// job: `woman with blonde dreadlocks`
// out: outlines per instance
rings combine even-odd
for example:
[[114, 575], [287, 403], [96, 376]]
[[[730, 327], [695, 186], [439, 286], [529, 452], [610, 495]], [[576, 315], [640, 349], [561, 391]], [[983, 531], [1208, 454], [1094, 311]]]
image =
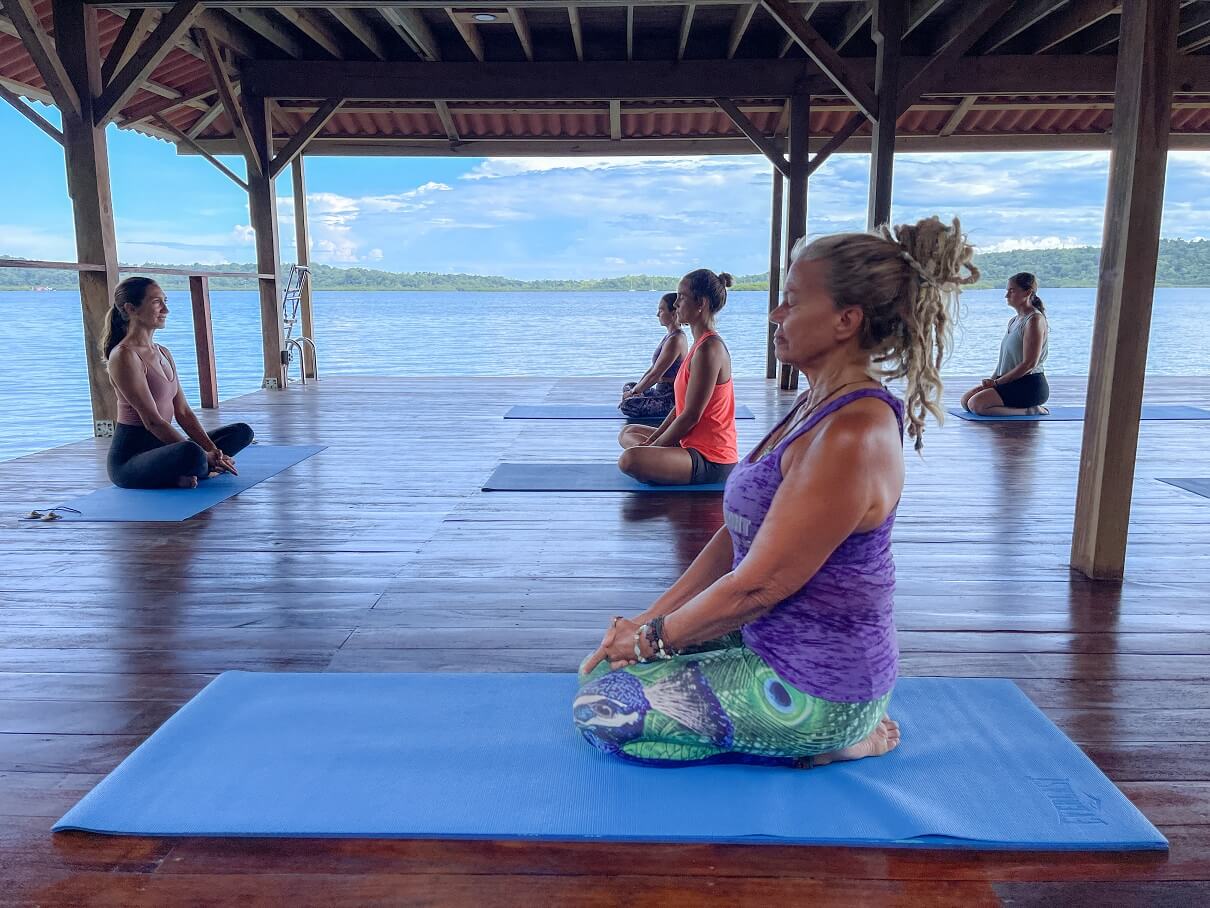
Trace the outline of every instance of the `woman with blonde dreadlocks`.
[[[978, 279], [961, 225], [932, 218], [878, 233], [836, 235], [795, 247], [782, 301], [772, 314], [778, 359], [806, 372], [811, 386], [786, 417], [730, 474], [724, 497], [724, 525], [675, 584], [633, 620], [615, 616], [600, 647], [584, 662], [572, 714], [585, 739], [607, 753], [635, 761], [661, 764], [733, 761], [809, 766], [884, 754], [899, 744], [899, 728], [886, 712], [898, 670], [893, 614], [894, 569], [889, 540], [904, 481], [902, 438], [904, 426], [920, 450], [927, 413], [941, 420], [939, 367], [948, 351], [956, 286]], [[881, 383], [892, 378], [906, 379], [906, 403], [896, 398]]]

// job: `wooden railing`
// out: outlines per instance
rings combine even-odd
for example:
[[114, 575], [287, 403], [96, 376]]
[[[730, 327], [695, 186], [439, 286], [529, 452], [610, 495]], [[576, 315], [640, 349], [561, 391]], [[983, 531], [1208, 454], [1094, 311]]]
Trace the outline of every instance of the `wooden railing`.
[[[218, 393], [209, 286], [209, 279], [217, 277], [256, 280], [274, 280], [274, 275], [242, 272], [203, 271], [164, 267], [131, 267], [119, 266], [119, 272], [159, 275], [184, 276], [188, 278], [192, 310], [201, 406], [208, 409], [217, 407]], [[106, 271], [105, 266], [95, 264], [0, 258], [0, 267], [83, 272]]]

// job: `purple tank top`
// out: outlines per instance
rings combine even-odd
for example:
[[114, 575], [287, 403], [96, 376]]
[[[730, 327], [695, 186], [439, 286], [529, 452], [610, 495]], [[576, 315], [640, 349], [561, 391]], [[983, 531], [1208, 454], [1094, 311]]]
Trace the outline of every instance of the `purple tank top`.
[[[883, 524], [871, 531], [852, 534], [835, 549], [818, 571], [803, 587], [742, 628], [745, 644], [765, 660], [781, 678], [808, 694], [832, 701], [857, 702], [874, 699], [890, 691], [896, 678], [898, 653], [893, 615], [895, 573], [891, 550], [891, 535], [895, 514], [894, 509]], [[861, 389], [841, 396], [821, 408], [766, 455], [752, 463], [752, 454], [740, 460], [729, 476], [724, 493], [724, 519], [733, 541], [733, 569], [739, 565], [749, 550], [782, 481], [781, 458], [787, 447], [825, 417], [855, 400], [871, 396], [885, 401], [892, 407], [903, 431], [903, 404], [884, 389]]]
[[[172, 421], [174, 414], [173, 401], [179, 387], [178, 377], [174, 371], [171, 379], [165, 378], [161, 370], [163, 366], [154, 367], [140, 356], [149, 389], [159, 414], [165, 421]], [[134, 426], [144, 426], [138, 412], [115, 385], [119, 423]], [[157, 344], [156, 354], [166, 363], [171, 363]]]
[[[658, 380], [658, 382], [670, 382], [674, 380], [680, 367], [683, 359], [679, 356], [666, 370], [664, 374]], [[652, 357], [653, 366], [659, 358], [664, 347], [672, 338], [680, 336], [680, 331], [675, 334], [666, 334], [664, 338], [657, 347]]]

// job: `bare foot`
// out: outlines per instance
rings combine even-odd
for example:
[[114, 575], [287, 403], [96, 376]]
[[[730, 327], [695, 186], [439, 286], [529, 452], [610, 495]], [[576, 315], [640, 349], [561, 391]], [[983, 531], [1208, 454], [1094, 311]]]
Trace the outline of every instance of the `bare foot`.
[[196, 488], [198, 484], [198, 480], [195, 476], [189, 475], [191, 476], [182, 476], [178, 478], [177, 484], [179, 488], [188, 489]]
[[872, 756], [879, 756], [887, 753], [897, 747], [900, 741], [900, 732], [898, 724], [888, 716], [884, 716], [877, 727], [863, 740], [849, 747], [815, 756], [813, 761], [814, 765], [824, 765], [831, 762], [850, 761]]

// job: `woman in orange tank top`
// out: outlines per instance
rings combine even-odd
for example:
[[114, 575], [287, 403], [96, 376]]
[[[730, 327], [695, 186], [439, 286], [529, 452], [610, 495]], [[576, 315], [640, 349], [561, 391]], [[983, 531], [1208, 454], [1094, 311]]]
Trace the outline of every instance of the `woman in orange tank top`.
[[629, 424], [618, 437], [624, 450], [617, 464], [623, 472], [642, 482], [672, 486], [723, 482], [738, 460], [731, 361], [725, 345], [714, 329], [715, 316], [726, 303], [727, 288], [734, 282], [730, 274], [699, 269], [686, 275], [679, 283], [676, 303], [679, 322], [692, 330], [694, 342], [674, 381], [675, 407], [661, 425], [655, 428]]

